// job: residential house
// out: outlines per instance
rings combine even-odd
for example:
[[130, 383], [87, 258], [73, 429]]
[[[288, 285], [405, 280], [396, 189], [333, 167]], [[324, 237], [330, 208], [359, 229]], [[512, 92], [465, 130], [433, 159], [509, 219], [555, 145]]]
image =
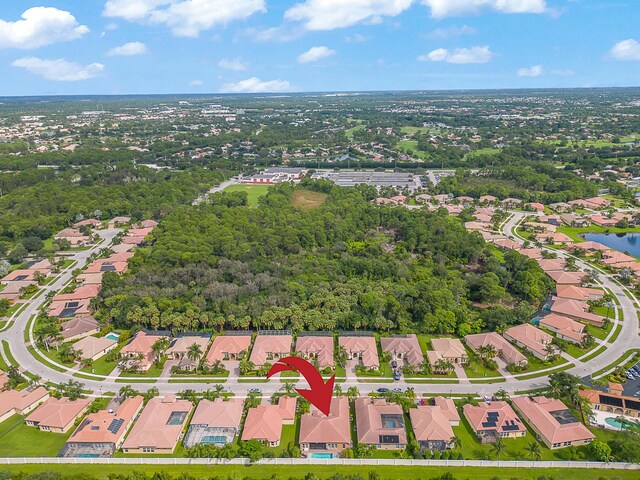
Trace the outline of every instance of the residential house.
[[554, 280], [558, 285], [581, 285], [585, 280], [589, 276], [583, 272], [570, 272], [556, 271], [554, 272], [546, 272], [548, 276]]
[[205, 364], [212, 367], [217, 361], [234, 360], [240, 360], [243, 355], [247, 355], [251, 344], [252, 337], [250, 333], [233, 335], [227, 333], [226, 335], [216, 336], [206, 356]]
[[84, 414], [92, 402], [92, 399], [83, 399], [71, 400], [65, 397], [59, 399], [50, 397], [39, 407], [28, 416], [26, 417], [25, 421], [28, 426], [36, 427], [42, 431], [57, 433], [66, 433], [74, 424], [74, 422]]
[[334, 339], [333, 334], [329, 335], [308, 335], [299, 335], [296, 340], [295, 351], [300, 354], [306, 359], [313, 362], [317, 362], [318, 367], [322, 369], [328, 367], [333, 367], [335, 363], [334, 358]]
[[152, 229], [159, 225], [158, 221], [153, 220], [149, 219], [151, 220], [145, 220], [140, 222], [137, 226], [138, 229]]
[[495, 443], [498, 438], [514, 438], [521, 437], [526, 435], [526, 428], [520, 419], [509, 404], [503, 400], [489, 403], [481, 403], [477, 406], [470, 404], [463, 405], [463, 413], [469, 424], [482, 444]]
[[28, 283], [30, 284], [36, 282], [36, 271], [31, 269], [19, 269], [11, 272], [1, 279], [1, 283], [6, 285], [17, 282], [22, 283]]
[[463, 365], [467, 363], [468, 359], [468, 355], [463, 345], [459, 339], [447, 338], [435, 338], [431, 340], [433, 351], [427, 351], [427, 357], [431, 365], [435, 366], [439, 360], [444, 360], [456, 365]]
[[586, 445], [592, 442], [595, 437], [573, 414], [560, 400], [547, 398], [543, 396], [533, 397], [513, 397], [512, 404], [514, 409], [528, 424], [535, 433], [545, 444], [549, 449], [557, 449], [575, 446]]
[[115, 217], [108, 222], [109, 229], [110, 228], [114, 228], [124, 226], [130, 223], [132, 218], [128, 217], [121, 216], [119, 217]]
[[552, 344], [553, 338], [552, 336], [535, 327], [530, 324], [522, 324], [510, 328], [505, 331], [503, 335], [507, 340], [511, 341], [521, 348], [528, 350], [534, 356], [542, 360], [548, 359], [557, 353], [556, 347]]
[[618, 416], [624, 416], [636, 419], [640, 419], [640, 399], [629, 396], [625, 396], [619, 392], [610, 391], [609, 393], [591, 389], [589, 390], [579, 390], [580, 396], [587, 399], [591, 404], [593, 411], [599, 411], [612, 414]]
[[566, 298], [583, 302], [590, 301], [598, 301], [602, 299], [604, 295], [604, 291], [597, 289], [580, 287], [573, 285], [556, 285], [556, 296], [559, 298]]
[[366, 368], [372, 368], [379, 369], [380, 365], [377, 346], [375, 337], [372, 335], [368, 335], [364, 336], [339, 336], [339, 346], [345, 350], [348, 360], [356, 359], [360, 365]]
[[249, 409], [247, 413], [241, 438], [243, 441], [256, 440], [263, 442], [266, 446], [275, 447], [279, 446], [282, 435], [282, 429], [284, 424], [293, 424], [295, 420], [296, 408], [297, 402], [296, 398], [283, 396], [279, 399], [277, 404], [265, 404]]
[[582, 228], [587, 227], [591, 224], [590, 220], [586, 218], [576, 214], [566, 213], [561, 215], [560, 216], [563, 223], [570, 227], [578, 228]]
[[23, 295], [24, 289], [31, 285], [34, 285], [34, 282], [28, 282], [14, 281], [7, 284], [0, 292], [0, 299], [4, 299], [9, 301], [10, 303], [14, 303], [19, 301]]
[[97, 297], [102, 287], [94, 284], [90, 286], [84, 286], [77, 288], [74, 292], [67, 294], [59, 294], [54, 296], [48, 308], [48, 314], [51, 317], [66, 318], [72, 318], [81, 315], [88, 315], [90, 311], [90, 302], [93, 298]]
[[567, 317], [566, 317], [552, 313], [540, 319], [539, 326], [555, 333], [558, 338], [580, 345], [584, 342], [586, 335], [584, 332], [585, 326], [581, 323], [575, 321]]
[[77, 285], [79, 286], [102, 285], [102, 278], [105, 272], [100, 272], [98, 273], [83, 273], [77, 276], [76, 279]]
[[518, 250], [518, 252], [521, 248], [521, 244], [512, 240], [507, 238], [505, 238], [494, 241], [494, 245], [504, 251], [505, 250]]
[[479, 197], [479, 203], [494, 203], [498, 200], [495, 196], [489, 195], [484, 195]]
[[536, 260], [542, 270], [546, 273], [547, 272], [552, 272], [563, 271], [566, 263], [565, 260], [558, 258], [554, 259], [542, 259]]
[[143, 396], [136, 396], [123, 400], [116, 410], [110, 409], [88, 414], [69, 439], [59, 454], [60, 457], [74, 458], [111, 458], [121, 446], [127, 433], [132, 425], [135, 419], [142, 409], [144, 404]]
[[299, 442], [303, 456], [308, 457], [318, 453], [327, 454], [338, 457], [344, 449], [351, 447], [351, 435], [349, 405], [348, 399], [342, 396], [332, 398], [329, 417], [312, 407], [312, 412], [301, 416]]
[[570, 245], [574, 243], [574, 240], [566, 234], [559, 232], [553, 233], [542, 233], [535, 235], [535, 239], [539, 242], [544, 244], [561, 245]]
[[544, 223], [558, 227], [562, 225], [563, 223], [560, 215], [541, 215], [537, 218], [540, 222]]
[[389, 353], [393, 361], [397, 360], [399, 365], [407, 365], [418, 366], [422, 365], [424, 359], [421, 347], [415, 334], [408, 334], [404, 335], [396, 335], [388, 337], [381, 337], [380, 340], [382, 350]]
[[552, 297], [553, 303], [551, 307], [551, 312], [571, 318], [578, 321], [585, 322], [598, 327], [603, 327], [605, 322], [604, 318], [589, 311], [589, 305], [583, 302], [566, 298]]
[[112, 339], [105, 337], [86, 336], [77, 342], [73, 344], [73, 348], [76, 352], [80, 352], [79, 357], [84, 360], [89, 360], [94, 361], [106, 355], [113, 350], [117, 348], [118, 342]]
[[[169, 360], [179, 361], [178, 367], [180, 370], [191, 371], [197, 369], [200, 359], [207, 351], [211, 336], [208, 332], [204, 334], [182, 334], [173, 340], [165, 354]], [[189, 353], [190, 349], [193, 345], [197, 345], [201, 353], [201, 357], [197, 359], [190, 358]]]
[[121, 358], [128, 359], [128, 368], [135, 367], [144, 372], [149, 370], [156, 359], [153, 350], [153, 345], [159, 340], [164, 339], [168, 339], [169, 335], [165, 332], [159, 333], [142, 330], [136, 334], [130, 342], [121, 349], [120, 354]]
[[519, 253], [528, 257], [529, 258], [537, 260], [542, 259], [542, 252], [543, 250], [539, 248], [530, 248], [524, 249], [519, 250]]
[[47, 389], [43, 387], [37, 387], [37, 388], [21, 390], [8, 390], [0, 392], [0, 422], [3, 422], [13, 415], [26, 415], [35, 409], [40, 404], [48, 399], [50, 395]]
[[375, 399], [367, 397], [355, 399], [356, 427], [357, 442], [361, 444], [372, 445], [378, 449], [389, 450], [400, 450], [406, 448], [407, 442], [403, 411], [400, 405], [388, 403], [383, 399]]
[[80, 316], [67, 321], [61, 324], [62, 332], [61, 330], [60, 335], [65, 342], [73, 341], [92, 335], [99, 333], [100, 328], [99, 322], [94, 318], [90, 316]]
[[79, 229], [83, 227], [98, 229], [104, 228], [103, 227], [102, 222], [96, 219], [87, 219], [80, 221], [73, 224], [73, 227]]
[[73, 247], [77, 247], [90, 244], [92, 243], [92, 238], [84, 234], [76, 229], [70, 228], [66, 228], [61, 231], [54, 236], [54, 240], [65, 240], [69, 242]]
[[290, 356], [293, 338], [291, 334], [274, 335], [260, 334], [256, 336], [249, 360], [256, 366], [260, 367], [267, 363], [272, 364], [283, 358]]
[[477, 354], [487, 347], [491, 346], [495, 349], [497, 356], [509, 365], [514, 365], [522, 367], [526, 366], [528, 362], [527, 358], [503, 337], [494, 332], [488, 333], [473, 334], [465, 336], [465, 343]]
[[243, 412], [244, 403], [242, 399], [230, 399], [225, 402], [222, 398], [218, 398], [213, 401], [204, 399], [200, 401], [192, 419], [184, 441], [185, 448], [191, 448], [198, 444], [211, 444], [219, 446], [235, 442], [239, 433]]
[[411, 421], [411, 425], [417, 442], [419, 443], [421, 451], [425, 452], [440, 451], [453, 448], [455, 436], [450, 422], [437, 406], [418, 406], [409, 410], [409, 416]]
[[604, 245], [597, 242], [591, 241], [584, 241], [586, 242], [577, 243], [572, 246], [572, 250], [580, 249], [585, 251], [588, 253], [594, 253], [600, 251], [605, 252], [611, 250], [610, 248]]
[[187, 400], [179, 400], [174, 396], [169, 395], [164, 397], [156, 397], [149, 400], [123, 444], [122, 449], [124, 453], [135, 454], [172, 454], [183, 432], [187, 420], [193, 408], [193, 404]]
[[529, 210], [538, 212], [539, 213], [543, 213], [545, 209], [545, 207], [542, 203], [532, 202], [525, 205], [525, 208]]

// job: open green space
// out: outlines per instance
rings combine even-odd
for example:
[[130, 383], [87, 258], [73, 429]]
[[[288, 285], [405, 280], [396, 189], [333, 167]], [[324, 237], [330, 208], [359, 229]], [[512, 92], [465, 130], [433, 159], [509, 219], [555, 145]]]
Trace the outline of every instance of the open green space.
[[[321, 479], [326, 479], [335, 475], [358, 475], [362, 478], [367, 478], [370, 472], [375, 472], [381, 479], [395, 480], [399, 478], [411, 480], [420, 480], [434, 478], [447, 473], [453, 474], [455, 480], [471, 479], [478, 480], [507, 480], [513, 478], [520, 480], [537, 480], [542, 477], [566, 480], [638, 480], [638, 471], [590, 469], [557, 469], [545, 468], [531, 469], [496, 467], [424, 467], [380, 466], [303, 465], [295, 466], [286, 465], [286, 478], [302, 479], [309, 474]], [[50, 471], [68, 475], [91, 475], [99, 479], [106, 479], [116, 475], [127, 475], [137, 472], [146, 475], [172, 475], [176, 477], [186, 474], [199, 478], [210, 478], [214, 475], [220, 478], [232, 478], [258, 480], [269, 478], [282, 478], [283, 466], [254, 465], [250, 466], [224, 465], [209, 466], [205, 465], [50, 465], [27, 464], [10, 468], [2, 467], [0, 471], [34, 473]]]
[[355, 126], [346, 130], [345, 133], [346, 137], [351, 140], [352, 138], [353, 140], [354, 133], [358, 131], [364, 130], [365, 126], [360, 124], [360, 125]]
[[602, 227], [595, 225], [590, 225], [590, 226], [582, 228], [575, 227], [561, 226], [557, 228], [557, 232], [563, 233], [567, 235], [577, 242], [584, 242], [584, 235], [590, 233], [636, 233], [640, 232], [640, 226], [624, 228], [610, 227]]
[[304, 189], [299, 189], [294, 192], [292, 200], [292, 205], [306, 211], [321, 206], [325, 202], [327, 198], [327, 194], [322, 193]]
[[267, 185], [233, 185], [224, 190], [227, 192], [246, 192], [248, 195], [248, 202], [250, 206], [254, 207], [258, 205], [259, 198], [265, 195], [270, 187]]
[[56, 455], [60, 450], [72, 433], [73, 429], [65, 434], [61, 434], [48, 432], [43, 432], [34, 427], [27, 426], [23, 417], [15, 415], [0, 424], [0, 457], [51, 457]]

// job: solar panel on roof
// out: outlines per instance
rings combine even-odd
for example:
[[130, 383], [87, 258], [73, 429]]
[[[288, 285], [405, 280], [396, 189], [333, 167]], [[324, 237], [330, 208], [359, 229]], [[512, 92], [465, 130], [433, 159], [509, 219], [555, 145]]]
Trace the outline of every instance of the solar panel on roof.
[[109, 431], [115, 434], [118, 432], [122, 425], [123, 425], [124, 421], [123, 419], [113, 419], [111, 423], [108, 428]]
[[503, 428], [504, 431], [517, 431], [521, 428], [517, 425], [505, 425]]
[[482, 425], [485, 428], [495, 428], [497, 425], [497, 423], [492, 421], [491, 422], [487, 421], [489, 422], [483, 422]]
[[600, 394], [600, 403], [607, 405], [621, 407], [623, 407], [623, 399], [606, 395], [602, 394]]

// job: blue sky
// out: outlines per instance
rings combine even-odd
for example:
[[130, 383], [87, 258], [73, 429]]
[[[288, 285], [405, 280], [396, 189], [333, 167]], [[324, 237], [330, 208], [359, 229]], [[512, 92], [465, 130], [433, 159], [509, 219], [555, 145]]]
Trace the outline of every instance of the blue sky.
[[240, 92], [392, 90], [637, 86], [640, 75], [640, 6], [636, 0], [51, 0], [47, 1], [19, 0], [1, 2], [0, 14], [0, 95], [192, 93]]

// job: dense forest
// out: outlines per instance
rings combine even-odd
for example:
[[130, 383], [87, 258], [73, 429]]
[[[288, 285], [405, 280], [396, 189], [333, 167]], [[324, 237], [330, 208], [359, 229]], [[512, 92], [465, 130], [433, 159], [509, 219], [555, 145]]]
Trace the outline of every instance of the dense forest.
[[[376, 195], [375, 189], [362, 186], [344, 190], [329, 183], [306, 181], [300, 186], [283, 185], [271, 189], [257, 208], [248, 208], [246, 193], [223, 193], [214, 195], [209, 203], [196, 207], [179, 208], [169, 214], [152, 234], [152, 247], [138, 250], [129, 273], [123, 277], [106, 274], [98, 318], [124, 328], [148, 327], [185, 331], [205, 328], [323, 330], [374, 329], [380, 331], [421, 332], [464, 335], [482, 330], [484, 318], [492, 328], [525, 321], [535, 304], [545, 297], [552, 285], [535, 262], [513, 251], [501, 256], [477, 234], [469, 234], [458, 219], [436, 213], [375, 206], [371, 201]], [[307, 211], [296, 207], [293, 200], [295, 189], [311, 189], [327, 194], [323, 206]]]
[[188, 204], [200, 194], [232, 174], [226, 170], [212, 171], [196, 167], [183, 171], [157, 171], [126, 162], [110, 165], [94, 165], [77, 170], [71, 167], [55, 173], [52, 169], [29, 170], [17, 175], [0, 174], [0, 256], [17, 242], [35, 238], [44, 240], [79, 219], [97, 216], [106, 219], [121, 215], [131, 216], [135, 219], [159, 218], [179, 205]]

